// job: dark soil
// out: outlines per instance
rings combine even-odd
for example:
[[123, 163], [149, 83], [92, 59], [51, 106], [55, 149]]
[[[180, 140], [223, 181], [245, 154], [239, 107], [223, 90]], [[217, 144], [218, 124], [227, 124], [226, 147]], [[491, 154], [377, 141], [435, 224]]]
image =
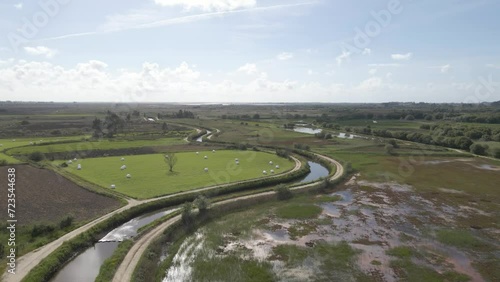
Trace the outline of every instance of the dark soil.
[[16, 198], [16, 218], [18, 221], [18, 225], [29, 225], [35, 223], [56, 223], [65, 216], [70, 214], [74, 216], [75, 221], [81, 221], [88, 220], [107, 213], [119, 207], [121, 203], [117, 200], [112, 198], [97, 194], [83, 188], [50, 170], [37, 168], [27, 165], [17, 165], [13, 166], [7, 166], [0, 167], [0, 220], [5, 221], [7, 216], [7, 169], [13, 167], [16, 169], [16, 184], [15, 188]]

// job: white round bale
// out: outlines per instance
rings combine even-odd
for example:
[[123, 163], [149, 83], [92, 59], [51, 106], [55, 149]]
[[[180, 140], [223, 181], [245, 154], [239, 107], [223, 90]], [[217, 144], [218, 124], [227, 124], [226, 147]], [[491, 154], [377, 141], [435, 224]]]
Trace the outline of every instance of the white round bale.
[[274, 172], [274, 170], [270, 170], [271, 174], [275, 173]]
[[113, 183], [110, 187], [111, 189], [115, 189], [116, 187]]
[[131, 174], [127, 174], [126, 177], [127, 178], [131, 178]]
[[72, 164], [72, 160], [70, 160], [66, 163], [71, 164]]
[[281, 167], [278, 165], [276, 165], [275, 168], [278, 169]]
[[269, 164], [272, 165], [274, 163], [271, 161], [269, 161]]
[[208, 172], [208, 168], [204, 168], [204, 171], [207, 172]]
[[204, 156], [204, 159], [208, 159], [208, 156]]
[[81, 170], [82, 168], [81, 164], [78, 164], [77, 166], [77, 170]]
[[217, 151], [213, 150], [211, 151], [214, 153]]
[[196, 155], [199, 155], [199, 152], [196, 152]]
[[125, 161], [125, 157], [124, 159], [122, 156], [121, 161]]
[[126, 165], [122, 165], [120, 169], [122, 170], [126, 169]]
[[265, 170], [264, 169], [263, 174], [267, 174], [267, 171]]

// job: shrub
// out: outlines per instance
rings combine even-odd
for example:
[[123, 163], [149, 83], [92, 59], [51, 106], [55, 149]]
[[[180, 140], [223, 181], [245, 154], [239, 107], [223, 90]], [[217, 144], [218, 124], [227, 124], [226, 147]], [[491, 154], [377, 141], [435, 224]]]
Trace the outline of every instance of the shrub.
[[486, 150], [487, 152], [488, 147], [487, 145], [483, 145], [475, 143], [470, 146], [470, 152], [474, 154], [481, 155], [486, 155]]
[[195, 200], [194, 202], [195, 206], [199, 209], [200, 213], [205, 213], [209, 207], [210, 204], [208, 199], [204, 196], [203, 195], [199, 195]]
[[4, 166], [9, 164], [7, 160], [3, 159], [0, 159], [0, 166]]
[[190, 227], [191, 227], [194, 222], [194, 218], [192, 212], [192, 203], [188, 202], [187, 202], [183, 204], [182, 209], [182, 221], [184, 225], [185, 226], [189, 228]]
[[31, 232], [31, 237], [33, 238], [47, 234], [53, 232], [55, 229], [55, 227], [51, 225], [39, 224], [37, 224], [33, 226]]
[[500, 149], [495, 149], [493, 153], [493, 157], [500, 159]]
[[29, 156], [29, 159], [35, 162], [39, 162], [45, 159], [45, 155], [39, 151], [34, 151], [36, 152], [32, 152]]
[[60, 166], [63, 167], [68, 167], [68, 164], [65, 162], [63, 162], [63, 164], [62, 162]]
[[385, 145], [385, 150], [387, 154], [392, 155], [394, 154], [394, 146], [390, 144], [386, 144], [388, 145]]
[[63, 229], [67, 227], [71, 226], [72, 222], [73, 224], [74, 217], [72, 215], [68, 215], [60, 221], [59, 225], [60, 229]]
[[292, 198], [293, 197], [293, 193], [291, 191], [286, 185], [282, 184], [280, 184], [275, 188], [276, 196], [277, 194], [277, 199], [282, 201], [283, 200], [287, 200]]

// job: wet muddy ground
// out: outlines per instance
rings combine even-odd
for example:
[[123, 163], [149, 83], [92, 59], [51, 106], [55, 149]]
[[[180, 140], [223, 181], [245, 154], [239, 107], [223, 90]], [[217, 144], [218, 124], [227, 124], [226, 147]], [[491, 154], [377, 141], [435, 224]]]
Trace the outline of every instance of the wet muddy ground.
[[[497, 281], [500, 255], [500, 233], [498, 227], [498, 210], [483, 210], [481, 203], [474, 201], [453, 201], [454, 197], [466, 197], [466, 192], [442, 187], [433, 193], [421, 193], [410, 185], [404, 185], [393, 182], [374, 182], [363, 180], [359, 174], [354, 176], [328, 198], [323, 195], [291, 200], [319, 206], [323, 209], [317, 217], [308, 219], [286, 219], [276, 216], [275, 209], [285, 203], [279, 203], [265, 212], [240, 215], [240, 219], [253, 226], [246, 231], [219, 230], [224, 218], [218, 224], [210, 224], [200, 229], [195, 236], [187, 239], [184, 243], [193, 246], [183, 246], [184, 254], [180, 251], [174, 260], [174, 267], [168, 270], [166, 281], [173, 281], [173, 277], [187, 279], [192, 269], [182, 270], [180, 265], [191, 262], [196, 268], [196, 260], [218, 260], [231, 257], [270, 264], [269, 269], [278, 281], [326, 281], [332, 277], [346, 281], [352, 280], [381, 281], [419, 281], [435, 279], [434, 281]], [[330, 257], [324, 255], [325, 244], [337, 247], [330, 254], [343, 253], [338, 249], [340, 244], [346, 242], [355, 253], [344, 262], [338, 260], [328, 265]], [[463, 222], [479, 216], [490, 220], [489, 226], [464, 226]], [[214, 240], [217, 234], [222, 237]]]

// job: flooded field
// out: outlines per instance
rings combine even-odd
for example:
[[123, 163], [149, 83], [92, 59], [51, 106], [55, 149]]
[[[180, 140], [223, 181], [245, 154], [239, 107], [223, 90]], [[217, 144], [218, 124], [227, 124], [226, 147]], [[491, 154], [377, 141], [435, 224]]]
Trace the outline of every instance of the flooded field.
[[[485, 210], [476, 202], [453, 204], [441, 201], [435, 194], [440, 193], [442, 197], [465, 197], [468, 193], [444, 187], [433, 193], [420, 193], [413, 186], [394, 182], [375, 182], [363, 180], [359, 174], [352, 177], [340, 190], [328, 195], [308, 196], [294, 199], [289, 202], [280, 202], [229, 215], [200, 229], [197, 233], [186, 240], [174, 260], [173, 266], [167, 271], [165, 281], [181, 281], [196, 280], [202, 273], [211, 279], [228, 281], [232, 279], [241, 279], [250, 273], [261, 275], [270, 281], [331, 281], [332, 277], [339, 281], [497, 281], [500, 255], [500, 234], [498, 226], [498, 213]], [[463, 220], [478, 215], [489, 218], [492, 225], [463, 227]], [[312, 214], [293, 218], [292, 211], [284, 209], [296, 204]], [[233, 264], [243, 265], [248, 264], [248, 269], [241, 267], [224, 274], [221, 264]], [[320, 207], [319, 213], [314, 213], [315, 207]]]

